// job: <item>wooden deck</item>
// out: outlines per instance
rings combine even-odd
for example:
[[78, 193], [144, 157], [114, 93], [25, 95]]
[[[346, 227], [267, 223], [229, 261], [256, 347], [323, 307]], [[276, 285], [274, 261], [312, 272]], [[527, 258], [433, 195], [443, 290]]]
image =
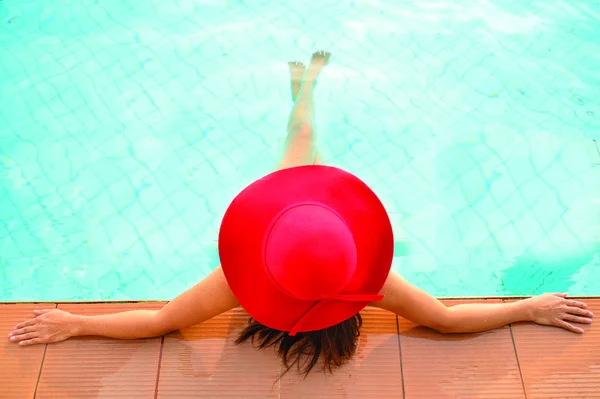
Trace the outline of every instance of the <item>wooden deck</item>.
[[[247, 316], [240, 308], [192, 328], [157, 338], [127, 341], [90, 337], [76, 338], [57, 344], [22, 347], [8, 341], [7, 334], [16, 323], [30, 317], [33, 309], [56, 307], [81, 314], [98, 314], [132, 309], [161, 307], [161, 303], [90, 303], [83, 304], [0, 304], [0, 332], [5, 338], [0, 347], [0, 399], [87, 398], [251, 398], [418, 398], [429, 399], [460, 398], [537, 399], [600, 398], [600, 325], [585, 326], [586, 334], [578, 335], [558, 329], [522, 323], [479, 334], [442, 335], [415, 325], [390, 313], [369, 308], [363, 312], [364, 326], [357, 353], [352, 362], [332, 375], [314, 372], [304, 381], [294, 371], [277, 381], [281, 368], [273, 351], [258, 351], [249, 344], [233, 346], [236, 334], [247, 320]], [[600, 299], [586, 300], [596, 315], [600, 315]]]

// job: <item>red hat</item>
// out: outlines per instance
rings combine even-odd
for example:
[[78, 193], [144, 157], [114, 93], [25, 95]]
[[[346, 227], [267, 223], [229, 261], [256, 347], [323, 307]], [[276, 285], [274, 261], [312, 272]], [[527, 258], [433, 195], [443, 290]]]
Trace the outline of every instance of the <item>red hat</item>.
[[387, 278], [393, 257], [393, 233], [388, 215], [375, 193], [356, 176], [337, 168], [318, 165], [309, 165], [279, 170], [259, 179], [241, 191], [228, 208], [222, 221], [219, 236], [219, 252], [222, 268], [231, 290], [243, 308], [258, 322], [270, 328], [294, 334], [327, 328], [352, 317], [371, 302], [381, 300], [379, 293]]

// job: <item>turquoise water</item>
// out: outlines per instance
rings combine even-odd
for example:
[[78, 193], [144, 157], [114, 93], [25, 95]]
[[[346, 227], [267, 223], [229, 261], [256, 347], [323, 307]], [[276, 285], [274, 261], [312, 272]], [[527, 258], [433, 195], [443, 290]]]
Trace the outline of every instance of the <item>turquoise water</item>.
[[600, 10], [598, 1], [420, 1], [224, 1], [210, 0], [167, 2], [133, 1], [4, 1], [0, 1], [0, 300], [170, 299], [195, 283], [218, 265], [216, 243], [219, 221], [229, 201], [241, 188], [273, 169], [282, 147], [291, 102], [287, 60], [307, 61], [314, 50], [331, 50], [332, 62], [323, 72], [315, 95], [320, 148], [327, 162], [357, 174], [377, 191], [391, 214], [397, 241], [393, 269], [432, 294], [442, 296], [512, 295], [564, 290], [577, 295], [600, 295]]

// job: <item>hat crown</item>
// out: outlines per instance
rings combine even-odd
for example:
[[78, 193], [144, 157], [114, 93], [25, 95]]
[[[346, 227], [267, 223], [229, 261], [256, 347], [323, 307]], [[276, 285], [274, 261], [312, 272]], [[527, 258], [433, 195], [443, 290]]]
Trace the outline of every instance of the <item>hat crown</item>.
[[274, 219], [265, 237], [263, 249], [264, 263], [268, 274], [280, 289], [289, 295], [302, 300], [317, 300], [330, 297], [341, 291], [351, 280], [356, 269], [357, 259], [356, 247], [353, 236], [348, 226], [338, 213], [326, 205], [318, 203], [303, 203], [290, 206], [280, 212]]

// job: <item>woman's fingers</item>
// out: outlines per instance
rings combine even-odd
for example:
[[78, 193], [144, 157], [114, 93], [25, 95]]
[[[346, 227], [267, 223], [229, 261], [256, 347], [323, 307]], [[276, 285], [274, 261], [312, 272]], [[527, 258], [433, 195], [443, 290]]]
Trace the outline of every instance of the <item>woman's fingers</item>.
[[34, 325], [37, 321], [35, 318], [34, 319], [30, 319], [15, 326], [14, 330], [17, 330], [25, 327]]
[[591, 324], [592, 322], [593, 313], [585, 308], [573, 306], [569, 306], [566, 310], [566, 314], [562, 318], [563, 320], [583, 324]]
[[569, 323], [563, 320], [557, 320], [556, 322], [556, 326], [561, 327], [569, 331], [580, 334], [584, 332], [582, 328], [576, 327]]
[[37, 332], [32, 332], [28, 333], [22, 334], [15, 336], [11, 337], [11, 340], [14, 341], [18, 342], [26, 340], [30, 340], [35, 338], [39, 338]]
[[26, 346], [44, 343], [38, 338], [28, 340], [19, 342], [19, 345]]
[[13, 329], [12, 335], [13, 334], [14, 336], [15, 331], [26, 327], [35, 325], [37, 322], [36, 317], [40, 316], [53, 310], [55, 309], [44, 309], [42, 310], [34, 310], [34, 318], [25, 321], [16, 325]]
[[581, 308], [586, 310], [587, 306], [585, 303], [573, 300], [566, 300], [566, 303], [568, 306]]
[[595, 315], [590, 311], [579, 307], [567, 307], [566, 310], [567, 313], [570, 314], [582, 316], [589, 318], [591, 318]]
[[563, 320], [582, 324], [590, 324], [592, 323], [592, 319], [590, 318], [578, 316], [570, 314], [568, 314], [563, 317]]
[[36, 328], [32, 327], [25, 327], [20, 329], [12, 331], [13, 332], [9, 333], [9, 337], [14, 337], [22, 335], [28, 333], [34, 332]]

